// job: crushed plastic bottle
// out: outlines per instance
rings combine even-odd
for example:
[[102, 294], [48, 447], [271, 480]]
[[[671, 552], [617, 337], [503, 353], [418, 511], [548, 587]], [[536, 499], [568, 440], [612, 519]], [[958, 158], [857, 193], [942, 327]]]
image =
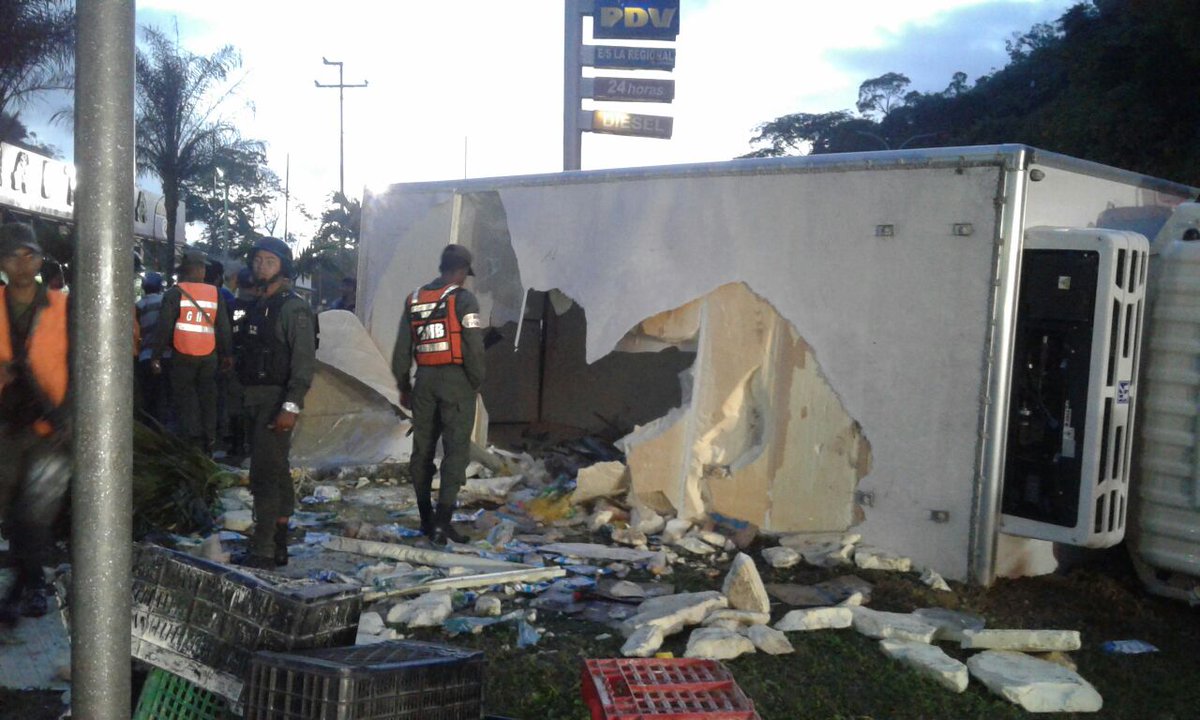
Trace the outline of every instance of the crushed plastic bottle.
[[1149, 643], [1137, 639], [1133, 640], [1118, 640], [1103, 642], [1100, 647], [1103, 652], [1110, 654], [1142, 654], [1160, 652], [1157, 647]]

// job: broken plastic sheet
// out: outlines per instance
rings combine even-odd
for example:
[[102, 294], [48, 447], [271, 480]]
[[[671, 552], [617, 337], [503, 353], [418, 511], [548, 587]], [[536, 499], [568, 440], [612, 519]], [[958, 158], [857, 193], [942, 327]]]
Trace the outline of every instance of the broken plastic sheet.
[[648, 562], [656, 556], [656, 552], [623, 547], [609, 546], [591, 543], [554, 543], [540, 546], [539, 552], [552, 554], [575, 558], [637, 563], [643, 563]]
[[354, 314], [334, 309], [320, 314], [321, 342], [317, 352], [318, 368], [311, 388], [305, 399], [305, 410], [296, 429], [292, 444], [292, 462], [298, 466], [320, 468], [407, 460], [411, 452], [411, 439], [408, 435], [409, 423], [398, 414], [399, 394], [390, 366]]

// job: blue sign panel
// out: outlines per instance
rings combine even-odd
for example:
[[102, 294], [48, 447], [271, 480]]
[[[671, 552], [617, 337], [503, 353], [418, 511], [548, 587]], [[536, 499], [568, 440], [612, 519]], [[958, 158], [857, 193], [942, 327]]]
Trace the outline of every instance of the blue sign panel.
[[676, 52], [674, 48], [603, 45], [588, 46], [592, 51], [591, 61], [585, 63], [597, 68], [610, 69], [640, 69], [670, 71], [675, 67]]
[[593, 26], [593, 37], [599, 39], [675, 40], [680, 30], [679, 0], [597, 0]]

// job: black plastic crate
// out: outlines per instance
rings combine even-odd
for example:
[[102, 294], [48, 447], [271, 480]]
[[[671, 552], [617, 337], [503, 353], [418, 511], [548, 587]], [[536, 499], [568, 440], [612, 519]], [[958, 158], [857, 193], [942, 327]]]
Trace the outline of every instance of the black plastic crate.
[[253, 657], [244, 697], [245, 720], [479, 720], [482, 716], [485, 660], [482, 652], [416, 641], [390, 641], [365, 646], [306, 651], [297, 653], [259, 652]]
[[338, 585], [255, 574], [153, 545], [135, 545], [133, 567], [132, 656], [182, 677], [233, 701], [237, 701], [254, 652], [261, 650], [285, 651], [354, 644], [362, 602], [361, 588], [350, 585]]

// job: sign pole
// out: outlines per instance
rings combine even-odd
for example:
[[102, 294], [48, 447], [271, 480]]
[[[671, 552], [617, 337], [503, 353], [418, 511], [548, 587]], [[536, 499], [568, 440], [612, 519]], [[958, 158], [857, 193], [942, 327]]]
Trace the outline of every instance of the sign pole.
[[133, 279], [131, 219], [135, 208], [130, 186], [134, 178], [134, 83], [135, 3], [124, 0], [86, 0], [77, 4], [75, 149], [78, 174], [75, 215], [77, 223], [77, 280], [72, 287], [72, 299], [87, 318], [71, 332], [71, 386], [75, 394], [73, 450], [76, 472], [71, 484], [72, 511], [71, 560], [72, 709], [74, 717], [107, 720], [130, 717], [132, 503], [129, 482], [132, 473], [133, 379], [129, 353], [133, 319], [131, 290]]
[[582, 74], [581, 51], [583, 38], [582, 23], [583, 17], [594, 12], [594, 0], [565, 0], [564, 35], [563, 151], [563, 171], [581, 170], [581, 156], [582, 134], [578, 119], [582, 96]]

